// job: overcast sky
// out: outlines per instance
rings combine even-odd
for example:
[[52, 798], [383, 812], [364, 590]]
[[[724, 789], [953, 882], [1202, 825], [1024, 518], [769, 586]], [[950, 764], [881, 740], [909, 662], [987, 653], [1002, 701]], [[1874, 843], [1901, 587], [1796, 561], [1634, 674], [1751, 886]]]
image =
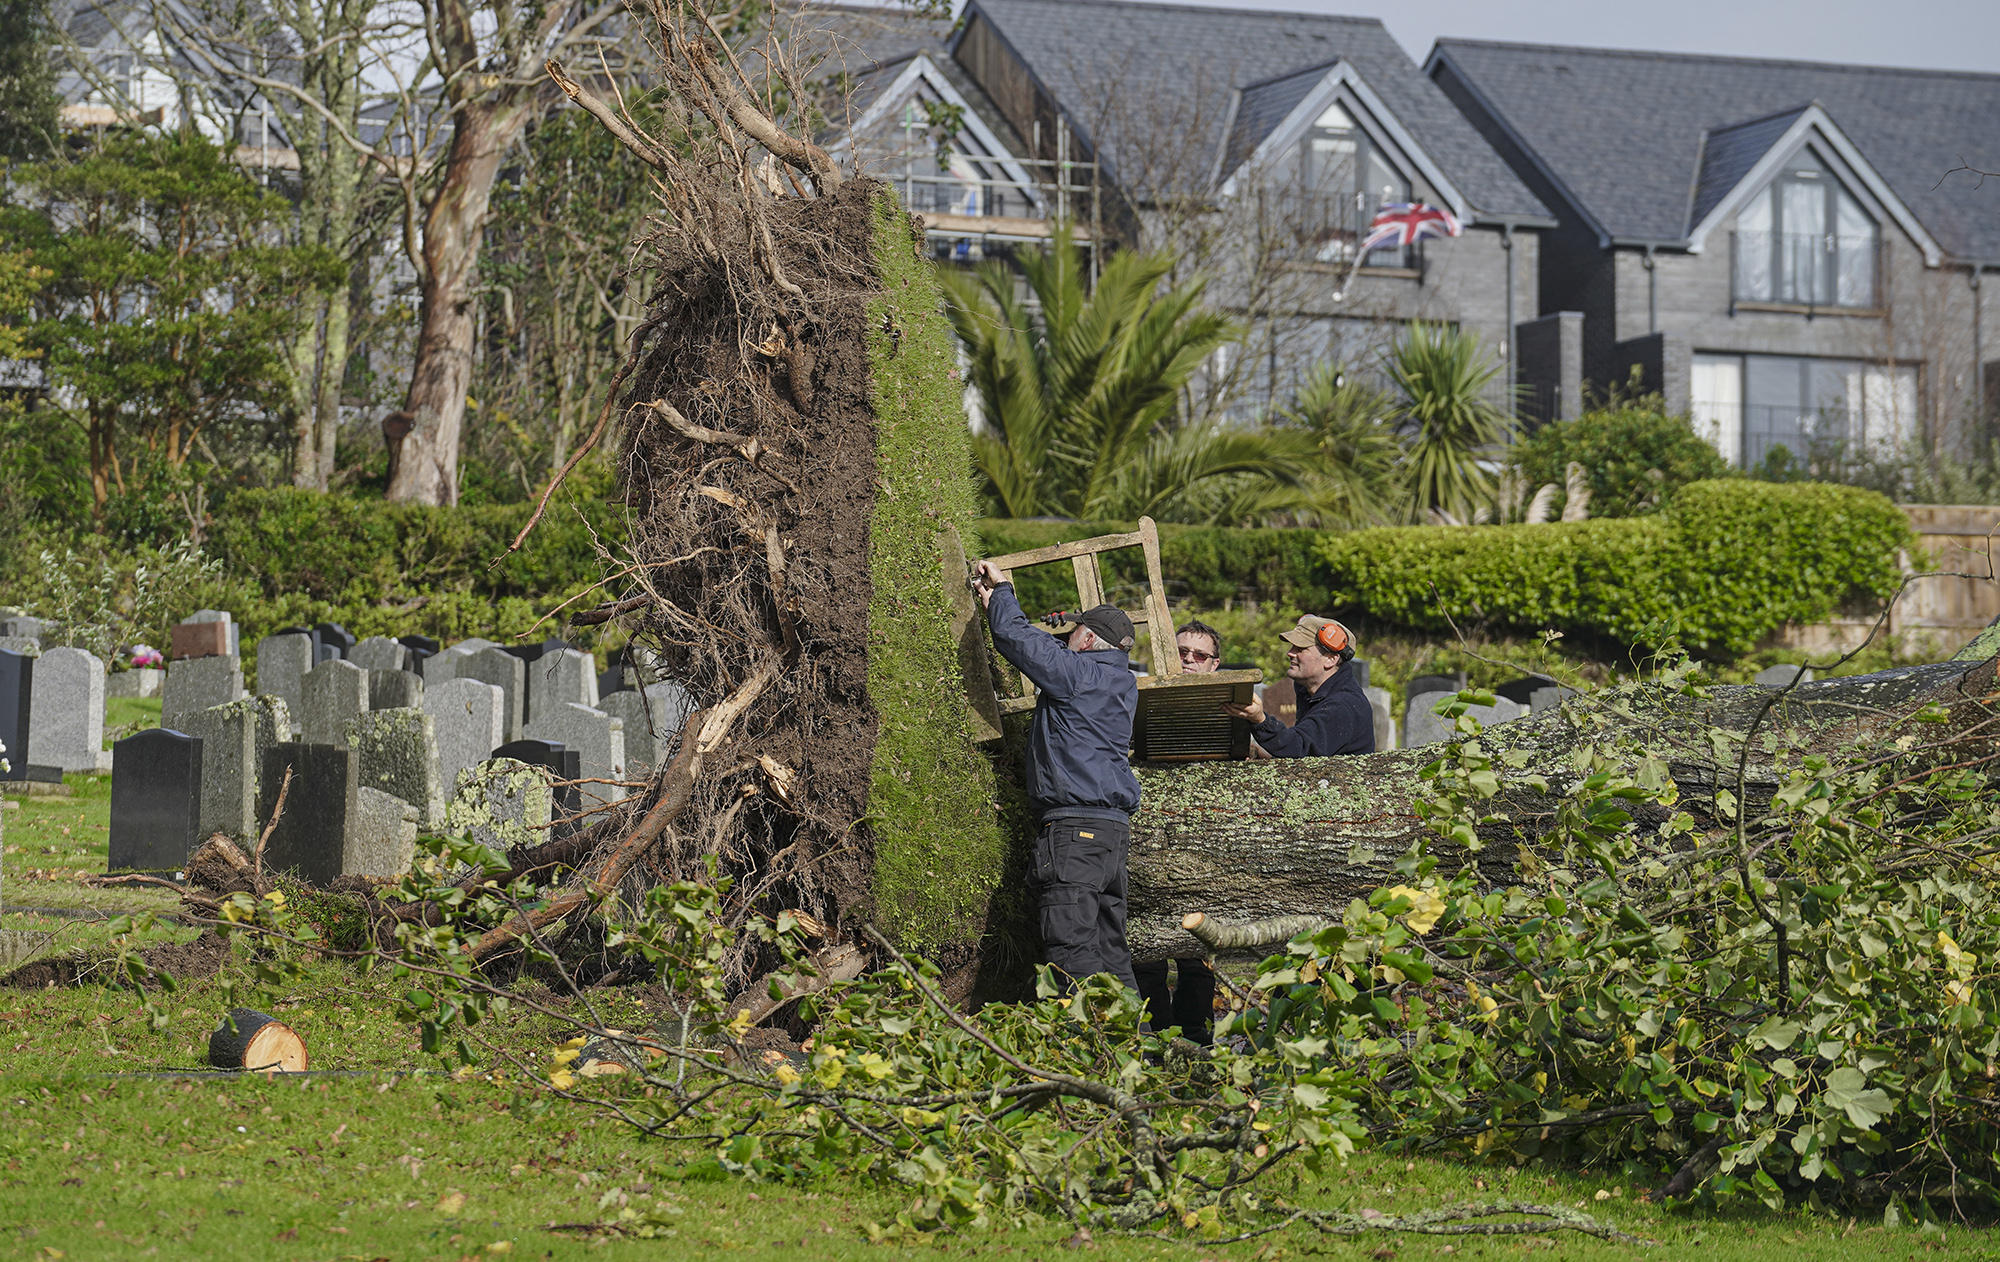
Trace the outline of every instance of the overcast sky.
[[2000, 0], [1814, 0], [1450, 0], [1204, 0], [1218, 7], [1290, 10], [1378, 17], [1419, 64], [1439, 36], [1980, 71], [2000, 72]]

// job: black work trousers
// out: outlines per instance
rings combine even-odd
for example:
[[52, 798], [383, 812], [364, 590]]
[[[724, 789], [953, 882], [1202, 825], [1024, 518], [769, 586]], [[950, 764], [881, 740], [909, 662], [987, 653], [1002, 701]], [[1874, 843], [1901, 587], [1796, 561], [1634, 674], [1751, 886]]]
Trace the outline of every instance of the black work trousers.
[[1148, 1005], [1151, 1025], [1156, 1031], [1178, 1026], [1188, 1040], [1203, 1045], [1211, 1044], [1211, 1024], [1216, 982], [1210, 963], [1200, 957], [1175, 960], [1179, 970], [1177, 985], [1168, 985], [1168, 960], [1161, 960], [1136, 963], [1134, 967], [1138, 990]]
[[1100, 973], [1110, 973], [1128, 988], [1138, 989], [1126, 940], [1128, 824], [1108, 820], [1057, 818], [1045, 820], [1036, 840], [1028, 885], [1038, 900], [1042, 935], [1048, 961], [1072, 979], [1079, 980]]

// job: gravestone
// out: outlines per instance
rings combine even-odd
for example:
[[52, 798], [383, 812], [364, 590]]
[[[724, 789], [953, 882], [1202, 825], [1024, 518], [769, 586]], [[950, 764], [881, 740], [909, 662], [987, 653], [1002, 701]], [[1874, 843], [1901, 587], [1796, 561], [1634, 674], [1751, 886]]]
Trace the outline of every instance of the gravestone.
[[182, 620], [182, 624], [219, 623], [228, 628], [226, 653], [241, 657], [240, 640], [241, 629], [240, 624], [235, 623], [231, 614], [226, 611], [205, 609], [199, 610]]
[[281, 698], [250, 697], [182, 716], [178, 730], [200, 739], [202, 747], [201, 839], [219, 831], [238, 843], [253, 842], [262, 824], [257, 815], [259, 792], [258, 778], [266, 750], [291, 739], [290, 713]]
[[242, 699], [245, 695], [239, 658], [229, 655], [184, 659], [170, 661], [162, 693], [161, 727], [176, 728], [181, 716]]
[[48, 630], [51, 624], [47, 620], [23, 614], [17, 613], [0, 620], [0, 636], [38, 641]]
[[324, 648], [341, 658], [346, 658], [356, 644], [356, 638], [338, 623], [324, 622], [314, 626], [313, 631]]
[[1530, 713], [1539, 713], [1545, 710], [1558, 707], [1564, 699], [1582, 695], [1580, 691], [1572, 688], [1550, 685], [1535, 690], [1531, 693], [1529, 701]]
[[9, 770], [0, 774], [0, 780], [19, 782], [27, 780], [32, 722], [32, 703], [34, 658], [0, 647], [0, 750], [0, 755], [9, 765]]
[[282, 698], [295, 721], [302, 717], [304, 710], [303, 678], [314, 666], [314, 640], [310, 632], [292, 630], [265, 637], [257, 643], [256, 674], [258, 694]]
[[211, 621], [178, 623], [171, 629], [170, 656], [173, 661], [230, 656], [230, 624]]
[[408, 635], [398, 638], [398, 642], [408, 649], [410, 654], [410, 661], [407, 668], [420, 676], [424, 675], [424, 663], [439, 653], [441, 649], [440, 642], [433, 638], [419, 635]]
[[551, 769], [504, 757], [496, 757], [473, 764], [462, 773], [447, 809], [447, 829], [452, 833], [470, 833], [473, 840], [503, 854], [516, 848], [537, 846], [550, 839], [552, 811]]
[[574, 818], [582, 808], [579, 787], [574, 782], [581, 777], [581, 757], [579, 752], [560, 743], [537, 739], [525, 739], [504, 744], [492, 751], [495, 758], [509, 758], [548, 769], [555, 781], [564, 782], [553, 785], [552, 811], [557, 822], [550, 836], [560, 836], [575, 826]]
[[[266, 871], [291, 871], [312, 885], [324, 888], [343, 872], [349, 831], [357, 819], [358, 755], [351, 749], [334, 745], [286, 742], [266, 749], [260, 773], [257, 816], [272, 828], [265, 850]], [[288, 768], [293, 773], [283, 812], [274, 826], [269, 823]]]
[[622, 720], [626, 747], [627, 779], [644, 779], [667, 761], [686, 717], [694, 709], [692, 697], [677, 683], [663, 680], [641, 691], [626, 689], [603, 697], [598, 708]]
[[347, 660], [362, 668], [370, 670], [399, 671], [408, 669], [409, 650], [396, 640], [379, 636], [372, 636], [358, 642], [345, 656]]
[[112, 673], [106, 678], [106, 697], [139, 698], [157, 697], [161, 695], [166, 672], [156, 668], [133, 668]]
[[601, 700], [619, 692], [632, 689], [634, 685], [627, 678], [627, 646], [622, 646], [607, 654], [607, 668], [598, 674], [598, 695]]
[[359, 755], [358, 772], [361, 786], [389, 793], [415, 808], [420, 825], [430, 830], [443, 827], [445, 804], [433, 719], [421, 708], [374, 709], [356, 717], [345, 726], [344, 742]]
[[1295, 726], [1297, 718], [1296, 685], [1290, 678], [1279, 678], [1264, 685], [1260, 700], [1268, 718], [1275, 718], [1285, 727]]
[[421, 708], [424, 694], [424, 679], [408, 670], [370, 669], [369, 673], [369, 708], [373, 710], [400, 708]]
[[438, 683], [427, 682], [422, 708], [432, 717], [439, 760], [441, 784], [455, 790], [459, 772], [491, 757], [493, 750], [504, 742], [505, 694], [501, 688], [475, 680], [454, 678]]
[[1504, 697], [1522, 705], [1532, 705], [1532, 695], [1537, 691], [1555, 686], [1555, 679], [1537, 675], [1527, 675], [1496, 686], [1492, 690], [1497, 696]]
[[0, 636], [0, 650], [12, 652], [26, 657], [38, 657], [41, 652], [41, 646], [38, 639], [28, 637]]
[[1467, 678], [1464, 672], [1446, 675], [1434, 674], [1417, 676], [1407, 682], [1404, 689], [1405, 698], [1413, 698], [1421, 693], [1432, 692], [1444, 692], [1455, 693], [1464, 689], [1467, 685]]
[[445, 648], [425, 662], [423, 672], [427, 684], [433, 684], [459, 676], [461, 667], [467, 658], [482, 649], [498, 646], [492, 641], [474, 637]]
[[1754, 681], [1759, 685], [1771, 688], [1779, 688], [1791, 686], [1795, 680], [1800, 683], [1811, 683], [1815, 677], [1811, 668], [1796, 664], [1783, 664], [1767, 668], [1757, 673]]
[[[1413, 748], [1442, 742], [1453, 738], [1456, 734], [1452, 722], [1435, 714], [1432, 709], [1438, 702], [1456, 696], [1457, 689], [1450, 692], [1434, 691], [1413, 695], [1406, 711], [1404, 748]], [[1467, 713], [1489, 727], [1521, 717], [1527, 713], [1527, 708], [1506, 698], [1497, 698], [1493, 706], [1468, 706]]]
[[598, 698], [594, 659], [590, 655], [574, 649], [563, 648], [548, 651], [538, 658], [527, 661], [525, 676], [527, 690], [524, 705], [524, 730], [543, 711], [569, 702], [595, 708]]
[[342, 853], [342, 876], [394, 877], [408, 870], [412, 864], [420, 823], [418, 810], [396, 795], [363, 785], [356, 790], [355, 812]]
[[303, 742], [309, 745], [342, 745], [344, 724], [369, 709], [369, 673], [350, 662], [336, 658], [320, 663], [304, 676], [304, 709], [299, 721]]
[[116, 771], [112, 785], [108, 847], [108, 869], [179, 872], [200, 840], [203, 750], [200, 738], [167, 729], [148, 729], [114, 744]]
[[107, 754], [102, 748], [106, 676], [102, 662], [92, 654], [76, 648], [60, 647], [46, 650], [34, 665], [29, 742], [37, 764], [58, 767], [65, 772], [94, 772], [102, 769]]
[[[603, 711], [570, 701], [542, 711], [524, 727], [525, 738], [559, 744], [578, 755], [580, 778], [619, 781], [625, 779], [625, 741], [622, 721]], [[626, 791], [617, 784], [594, 784], [579, 787], [587, 806], [623, 799]]]
[[574, 647], [568, 642], [555, 637], [541, 642], [506, 646], [503, 650], [528, 662], [538, 661], [550, 653]]
[[503, 735], [506, 741], [519, 740], [522, 735], [526, 686], [526, 662], [497, 648], [483, 648], [466, 656], [458, 665], [456, 677], [473, 679], [501, 687], [505, 694]]
[[1376, 753], [1396, 749], [1396, 732], [1391, 695], [1385, 688], [1364, 686], [1362, 690], [1372, 711]]

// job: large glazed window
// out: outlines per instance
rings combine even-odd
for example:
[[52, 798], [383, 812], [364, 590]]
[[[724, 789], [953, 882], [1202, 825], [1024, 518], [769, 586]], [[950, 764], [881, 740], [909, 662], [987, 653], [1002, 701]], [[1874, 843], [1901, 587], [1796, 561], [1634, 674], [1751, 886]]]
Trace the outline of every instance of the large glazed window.
[[1696, 429], [1734, 464], [1751, 469], [1764, 463], [1774, 448], [1783, 448], [1800, 463], [1823, 465], [1895, 456], [1918, 432], [1919, 378], [1913, 366], [1787, 356], [1698, 354], [1693, 357], [1690, 410]]
[[[1336, 102], [1323, 111], [1301, 142], [1297, 166], [1301, 189], [1299, 238], [1316, 262], [1350, 263], [1377, 210], [1385, 204], [1410, 201], [1410, 184], [1344, 107]], [[1399, 267], [1408, 265], [1406, 248], [1372, 250], [1362, 262], [1364, 266]]]
[[1738, 216], [1735, 238], [1735, 296], [1739, 300], [1816, 306], [1869, 308], [1875, 305], [1879, 228], [1856, 198], [1825, 168], [1806, 155], [1751, 200]]

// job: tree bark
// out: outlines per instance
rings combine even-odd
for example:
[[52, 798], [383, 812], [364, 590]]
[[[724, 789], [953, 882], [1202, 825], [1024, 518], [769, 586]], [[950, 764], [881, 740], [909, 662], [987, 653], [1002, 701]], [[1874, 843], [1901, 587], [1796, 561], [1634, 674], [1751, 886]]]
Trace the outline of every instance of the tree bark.
[[[1288, 916], [1339, 916], [1349, 900], [1400, 880], [1394, 862], [1427, 832], [1414, 807], [1433, 791], [1419, 773], [1445, 751], [1442, 745], [1365, 756], [1141, 767], [1142, 805], [1132, 822], [1128, 939], [1137, 960], [1201, 957], [1210, 951], [1180, 924], [1194, 911], [1226, 924]], [[1957, 733], [1960, 739], [1939, 763], [1986, 756], [1996, 748], [1994, 630], [1966, 650], [1990, 656], [1803, 684], [1761, 719], [1759, 733], [1782, 727], [1807, 734], [1808, 746], [1831, 749], [1934, 703], [1948, 708], [1949, 723], [1915, 728], [1926, 745]], [[1570, 777], [1567, 755], [1585, 735], [1564, 708], [1490, 729], [1488, 750], [1524, 749], [1531, 758], [1518, 772], [1500, 768], [1501, 794], [1482, 806], [1495, 820], [1478, 828], [1485, 847], [1474, 857], [1433, 837], [1432, 852], [1452, 871], [1470, 858], [1488, 884], [1497, 888], [1516, 882], [1516, 833], [1531, 840], [1547, 827], [1558, 804], [1557, 785]], [[1706, 727], [1744, 733], [1775, 689], [1719, 686], [1704, 701], [1632, 711], [1616, 720], [1625, 728], [1683, 737], [1682, 751], [1707, 749]], [[1709, 827], [1722, 822], [1713, 810], [1716, 791], [1735, 784], [1736, 767], [1690, 755], [1668, 757], [1683, 809]], [[1778, 780], [1769, 763], [1753, 757], [1745, 772], [1744, 798], [1767, 801]], [[1550, 778], [1549, 795], [1521, 782], [1535, 772]], [[1665, 811], [1635, 812], [1641, 827], [1665, 821]], [[1619, 704], [1616, 693], [1595, 704]]]

